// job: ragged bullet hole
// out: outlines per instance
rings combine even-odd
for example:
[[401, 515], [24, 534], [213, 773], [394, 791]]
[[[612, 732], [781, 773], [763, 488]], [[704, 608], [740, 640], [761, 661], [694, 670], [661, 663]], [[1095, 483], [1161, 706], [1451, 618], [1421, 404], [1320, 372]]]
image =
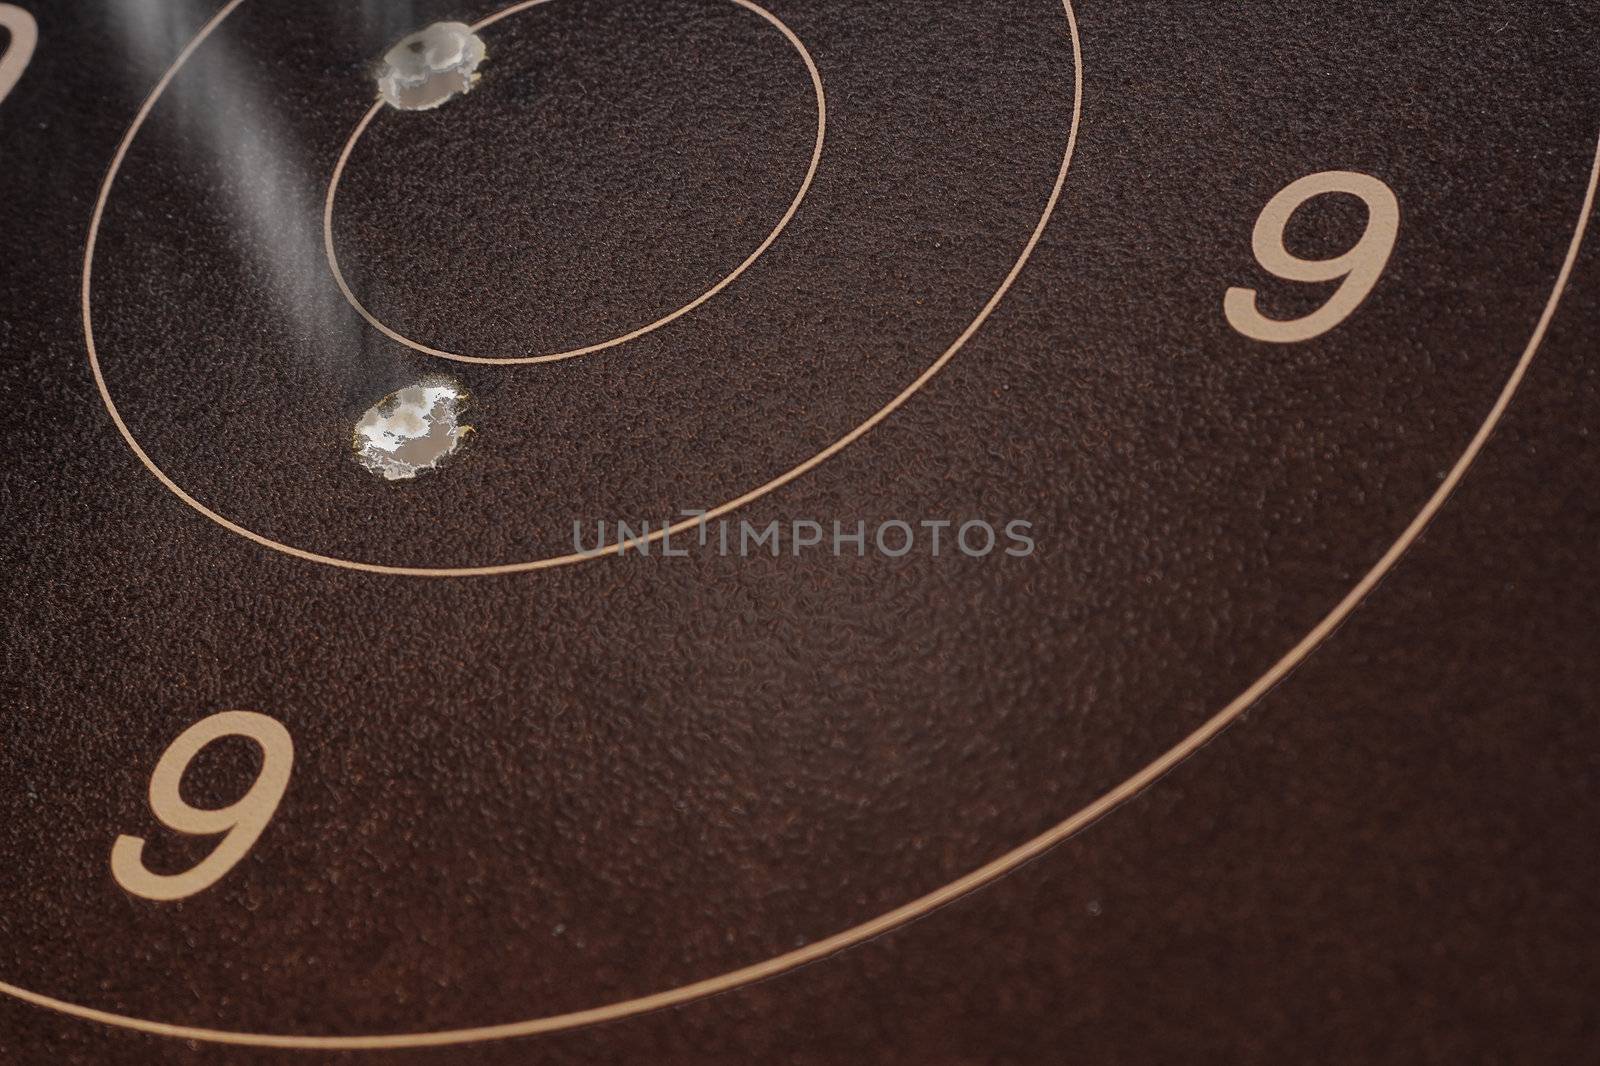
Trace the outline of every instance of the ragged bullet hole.
[[477, 78], [476, 70], [486, 56], [485, 44], [466, 24], [458, 22], [440, 22], [407, 36], [385, 54], [378, 75], [378, 89], [383, 99], [393, 107], [405, 110], [424, 110], [434, 108], [471, 89]]
[[472, 427], [461, 423], [468, 395], [455, 381], [445, 377], [431, 377], [390, 394], [368, 409], [356, 423], [353, 444], [357, 459], [369, 470], [387, 480], [410, 479], [427, 470], [435, 469], [459, 448]]

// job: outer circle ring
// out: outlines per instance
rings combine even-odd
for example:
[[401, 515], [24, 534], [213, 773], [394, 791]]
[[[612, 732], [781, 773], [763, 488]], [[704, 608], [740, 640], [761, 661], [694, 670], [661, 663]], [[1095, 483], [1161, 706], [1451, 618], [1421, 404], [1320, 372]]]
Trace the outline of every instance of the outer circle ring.
[[[421, 353], [457, 362], [487, 364], [529, 364], [561, 361], [628, 343], [671, 323], [696, 309], [737, 280], [770, 248], [794, 218], [811, 187], [823, 153], [826, 130], [826, 98], [819, 68], [801, 39], [775, 15], [752, 0], [731, 0], [735, 5], [755, 13], [779, 31], [804, 63], [814, 91], [817, 117], [815, 141], [806, 172], [792, 201], [771, 231], [751, 253], [732, 270], [690, 302], [638, 328], [601, 342], [544, 354], [495, 357], [455, 353], [423, 344], [386, 325], [359, 300], [342, 273], [333, 238], [333, 219], [337, 189], [355, 147], [386, 103], [377, 100], [359, 121], [338, 156], [324, 199], [323, 230], [325, 254], [336, 284], [351, 307], [375, 329], [392, 340]], [[512, 15], [546, 3], [552, 0], [522, 0], [471, 25], [476, 32]]]
[[[791, 970], [893, 930], [1003, 876], [1077, 833], [1142, 791], [1221, 732], [1311, 654], [1342, 623], [1393, 568], [1445, 504], [1485, 446], [1518, 391], [1547, 332], [1569, 280], [1595, 204], [1600, 175], [1600, 146], [1598, 142], [1579, 216], [1553, 288], [1529, 340], [1488, 413], [1438, 487], [1391, 545], [1322, 619], [1245, 690], [1179, 742], [1111, 790], [1056, 825], [954, 881], [868, 921], [782, 955], [677, 988], [594, 1008], [499, 1025], [429, 1032], [354, 1036], [320, 1036], [252, 1033], [170, 1024], [91, 1008], [0, 982], [0, 993], [74, 1017], [166, 1037], [233, 1045], [330, 1050], [362, 1050], [454, 1045], [534, 1035], [615, 1020], [700, 999]], [[1071, 0], [1062, 0], [1069, 24], [1075, 63], [1074, 119], [1066, 157], [1051, 202], [1052, 209], [1059, 196], [1076, 137], [1082, 98], [1081, 44]], [[106, 192], [130, 140], [132, 130], [122, 144], [98, 202], [86, 254], [83, 300], [86, 329], [88, 324], [88, 268]], [[158, 86], [158, 92], [208, 32], [243, 0], [233, 0], [201, 30]], [[150, 464], [126, 430], [106, 394], [90, 340], [90, 357], [96, 380], [117, 425], [141, 459]], [[964, 343], [998, 302], [998, 295], [960, 339]], [[1024, 262], [1043, 229], [1043, 221], [1023, 255]], [[154, 99], [153, 93], [136, 121], [142, 121]], [[1007, 288], [1023, 265], [1021, 260], [1007, 280]], [[955, 353], [952, 349], [926, 376]]]

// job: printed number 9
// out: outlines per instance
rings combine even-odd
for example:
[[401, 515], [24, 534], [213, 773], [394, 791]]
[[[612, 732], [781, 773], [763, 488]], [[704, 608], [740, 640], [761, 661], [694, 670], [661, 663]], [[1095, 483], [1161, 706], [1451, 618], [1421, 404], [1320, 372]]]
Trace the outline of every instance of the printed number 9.
[[[127, 835], [118, 836], [111, 853], [111, 870], [117, 882], [130, 893], [152, 900], [169, 901], [189, 897], [213, 885], [246, 855], [276, 811], [287, 786], [293, 759], [293, 744], [287, 729], [275, 719], [258, 713], [234, 710], [217, 713], [189, 727], [170, 745], [159, 760], [150, 781], [149, 800], [153, 813], [168, 828], [191, 835], [226, 834], [213, 852], [189, 871], [173, 875], [151, 873], [141, 861], [145, 840]], [[215, 810], [196, 809], [181, 798], [179, 785], [185, 770], [200, 751], [215, 740], [230, 736], [244, 736], [259, 744], [263, 759], [261, 771], [247, 792], [231, 805]]]
[[0, 3], [0, 28], [8, 32], [9, 40], [3, 52], [0, 52], [0, 101], [4, 100], [19, 79], [30, 60], [37, 42], [37, 24], [28, 12], [11, 4]]
[[[1370, 293], [1384, 269], [1397, 237], [1400, 211], [1394, 192], [1382, 181], [1369, 175], [1346, 171], [1326, 171], [1297, 179], [1274, 196], [1261, 212], [1253, 232], [1254, 257], [1270, 273], [1286, 280], [1311, 283], [1345, 279], [1326, 304], [1308, 316], [1288, 321], [1268, 319], [1257, 310], [1255, 290], [1235, 287], [1225, 292], [1224, 311], [1230, 326], [1245, 336], [1264, 342], [1289, 343], [1312, 339], [1334, 328], [1348, 317]], [[1312, 198], [1329, 193], [1347, 193], [1361, 198], [1369, 212], [1366, 230], [1356, 245], [1340, 256], [1325, 260], [1305, 260], [1291, 254], [1284, 245], [1284, 230], [1293, 213]]]

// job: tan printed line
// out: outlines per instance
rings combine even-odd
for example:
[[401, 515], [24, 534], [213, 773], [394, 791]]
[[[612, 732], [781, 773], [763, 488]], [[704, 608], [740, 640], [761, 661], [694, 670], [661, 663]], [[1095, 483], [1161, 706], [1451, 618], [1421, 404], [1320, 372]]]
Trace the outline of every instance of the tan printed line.
[[710, 522], [772, 492], [797, 479], [846, 448], [900, 408], [938, 374], [983, 325], [1008, 292], [1035, 249], [1058, 204], [1074, 152], [1081, 113], [1082, 83], [1077, 23], [1069, 0], [1062, 0], [1072, 40], [1075, 67], [1072, 121], [1061, 163], [1041, 215], [1009, 272], [975, 317], [947, 349], [906, 388], [850, 432], [800, 464], [732, 500], [705, 509], [703, 513], [631, 540], [604, 545], [594, 550], [508, 563], [472, 566], [405, 566], [342, 558], [305, 549], [255, 532], [211, 509], [179, 486], [142, 448], [117, 409], [102, 372], [93, 326], [91, 304], [92, 263], [99, 229], [113, 184], [132, 142], [163, 92], [197, 47], [244, 0], [231, 0], [183, 50], [140, 108], [118, 148], [97, 199], [85, 251], [82, 294], [82, 315], [89, 361], [98, 390], [115, 425], [141, 463], [179, 500], [221, 527], [260, 546], [309, 562], [362, 572], [422, 578], [465, 578], [514, 574], [591, 561], [634, 549]]
[[[659, 329], [692, 312], [736, 281], [770, 248], [794, 218], [811, 187], [822, 158], [826, 133], [826, 99], [821, 75], [813, 57], [799, 37], [773, 13], [751, 0], [730, 0], [735, 4], [760, 16], [778, 30], [803, 61], [812, 84], [816, 109], [816, 130], [814, 144], [806, 172], [792, 201], [769, 234], [739, 265], [690, 302], [641, 327], [607, 340], [556, 352], [518, 356], [482, 356], [448, 351], [419, 342], [386, 325], [362, 303], [343, 276], [333, 238], [333, 219], [337, 189], [355, 147], [377, 115], [387, 106], [381, 99], [364, 114], [340, 152], [328, 185], [323, 212], [323, 232], [326, 257], [335, 282], [349, 304], [375, 329], [393, 341], [424, 354], [459, 362], [485, 364], [531, 364], [566, 360], [628, 343]], [[526, 0], [487, 17], [470, 27], [475, 31], [550, 0]]]
[[[84, 1019], [170, 1037], [229, 1044], [312, 1049], [374, 1049], [447, 1045], [526, 1036], [614, 1020], [695, 1000], [785, 972], [894, 929], [1004, 875], [1076, 833], [1140, 792], [1221, 732], [1300, 663], [1347, 618], [1411, 546], [1455, 490], [1501, 420], [1535, 356], [1566, 287], [1593, 210], [1600, 177], [1600, 146], [1598, 142], [1579, 218], [1553, 289], [1528, 343], [1489, 412], [1440, 485], [1392, 545], [1327, 615], [1241, 694], [1177, 744], [1110, 791], [1050, 829], [962, 877], [871, 920], [795, 950], [758, 963], [680, 987], [595, 1008], [500, 1025], [428, 1032], [353, 1036], [323, 1036], [250, 1033], [162, 1023], [94, 1009], [1, 983], [0, 990], [30, 1003]], [[1072, 38], [1075, 68], [1074, 119], [1067, 160], [1077, 133], [1083, 66], [1076, 22], [1070, 0], [1064, 0]], [[1065, 162], [1051, 199], [1058, 197], [1066, 174]], [[1028, 244], [1030, 252], [1043, 229], [1043, 222]]]

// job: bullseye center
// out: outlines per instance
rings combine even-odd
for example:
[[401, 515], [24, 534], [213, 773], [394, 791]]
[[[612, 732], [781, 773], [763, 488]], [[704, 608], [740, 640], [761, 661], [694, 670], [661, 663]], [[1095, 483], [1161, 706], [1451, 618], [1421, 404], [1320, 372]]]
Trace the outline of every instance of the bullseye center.
[[[467, 29], [483, 36], [495, 54], [494, 69], [470, 95], [428, 114], [403, 114], [379, 101], [359, 122], [335, 165], [324, 206], [324, 237], [330, 268], [347, 301], [381, 334], [418, 352], [467, 363], [529, 363], [566, 359], [630, 342], [686, 316], [739, 278], [770, 249], [798, 211], [819, 166], [825, 133], [826, 107], [820, 73], [800, 38], [753, 0], [727, 0], [757, 20], [717, 17], [719, 4], [706, 4], [710, 16], [670, 24], [621, 8], [597, 34], [592, 23], [562, 24], [560, 5], [533, 0], [515, 5]], [[547, 16], [489, 32], [502, 18], [549, 4]], [[444, 56], [444, 89], [472, 79]], [[358, 247], [365, 253], [344, 272], [336, 244]], [[800, 62], [773, 61], [772, 46], [785, 43]], [[334, 224], [341, 182], [349, 186], [348, 205]], [[433, 67], [425, 54], [397, 62]]]

